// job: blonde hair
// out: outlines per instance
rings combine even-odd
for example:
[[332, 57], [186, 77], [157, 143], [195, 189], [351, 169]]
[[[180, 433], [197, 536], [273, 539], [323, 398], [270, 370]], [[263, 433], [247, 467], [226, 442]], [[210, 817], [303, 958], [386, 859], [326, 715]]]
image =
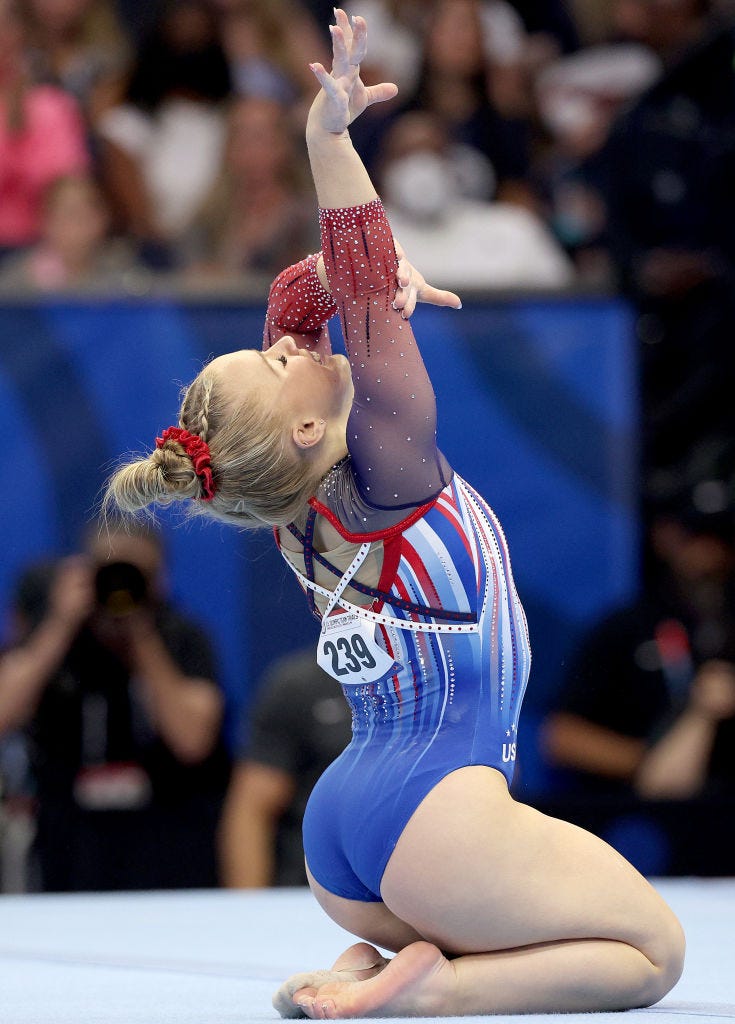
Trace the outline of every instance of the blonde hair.
[[153, 505], [167, 506], [177, 501], [188, 501], [190, 515], [206, 515], [223, 522], [245, 528], [285, 526], [296, 518], [315, 492], [321, 478], [321, 470], [315, 469], [311, 455], [294, 446], [280, 416], [255, 402], [246, 402], [234, 408], [224, 400], [214, 375], [205, 368], [184, 393], [179, 418], [180, 427], [202, 438], [209, 445], [215, 493], [213, 500], [202, 502], [202, 485], [191, 460], [180, 443], [170, 439], [146, 457], [135, 460], [117, 470], [108, 482], [103, 508], [107, 516], [114, 509], [131, 516]]

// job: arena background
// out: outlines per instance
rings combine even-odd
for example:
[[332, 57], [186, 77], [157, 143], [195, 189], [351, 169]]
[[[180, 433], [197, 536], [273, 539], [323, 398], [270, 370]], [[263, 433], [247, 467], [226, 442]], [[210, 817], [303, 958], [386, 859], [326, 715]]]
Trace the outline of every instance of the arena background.
[[[607, 608], [625, 599], [635, 589], [637, 568], [636, 465], [636, 377], [630, 313], [620, 300], [596, 297], [466, 302], [462, 313], [421, 307], [413, 321], [439, 398], [439, 442], [452, 464], [492, 502], [509, 538], [517, 584], [529, 618], [534, 659], [521, 736], [520, 788], [528, 794], [544, 788], [550, 782], [534, 752], [534, 728], [555, 695], [566, 657], [580, 631]], [[13, 579], [33, 559], [74, 551], [98, 506], [105, 478], [122, 453], [149, 449], [160, 429], [176, 421], [178, 391], [211, 355], [260, 342], [264, 304], [147, 299], [17, 302], [0, 307], [0, 401], [3, 412], [4, 497], [0, 506], [0, 607], [7, 609]], [[252, 535], [171, 515], [165, 517], [173, 595], [210, 627], [218, 646], [229, 703], [229, 731], [232, 738], [260, 673], [276, 654], [315, 641], [315, 626], [268, 533]]]

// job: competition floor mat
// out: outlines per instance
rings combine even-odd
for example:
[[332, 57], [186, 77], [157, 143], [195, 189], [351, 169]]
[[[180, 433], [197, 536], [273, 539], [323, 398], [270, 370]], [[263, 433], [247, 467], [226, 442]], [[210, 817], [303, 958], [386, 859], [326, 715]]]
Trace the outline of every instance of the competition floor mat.
[[[283, 978], [299, 970], [328, 966], [354, 939], [326, 918], [306, 889], [227, 892], [0, 896], [0, 1024], [240, 1024], [280, 1020], [271, 1006], [271, 994]], [[520, 1016], [498, 1016], [496, 1020], [566, 1024], [680, 1024], [735, 1020], [735, 880], [677, 880], [660, 881], [658, 887], [680, 917], [687, 933], [688, 951], [685, 972], [677, 987], [655, 1008], [618, 1013]], [[484, 1018], [442, 1018], [446, 1020], [476, 1021]]]

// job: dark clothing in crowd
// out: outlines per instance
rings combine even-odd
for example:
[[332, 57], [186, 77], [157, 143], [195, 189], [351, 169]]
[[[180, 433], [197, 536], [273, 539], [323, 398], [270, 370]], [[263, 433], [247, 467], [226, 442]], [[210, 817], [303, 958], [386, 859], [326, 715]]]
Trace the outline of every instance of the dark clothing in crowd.
[[621, 280], [638, 307], [643, 413], [643, 457], [646, 470], [666, 468], [688, 474], [697, 449], [709, 443], [716, 449], [727, 447], [735, 432], [735, 410], [731, 398], [734, 375], [735, 285], [735, 87], [733, 77], [735, 28], [718, 26], [684, 54], [618, 122], [605, 152], [610, 242]]
[[246, 733], [239, 757], [282, 771], [292, 777], [295, 787], [293, 799], [278, 823], [276, 846], [276, 875], [272, 884], [279, 886], [306, 885], [301, 827], [306, 804], [316, 781], [348, 744], [351, 734], [351, 716], [349, 707], [338, 685], [317, 665], [314, 652], [310, 651], [280, 659], [267, 674], [248, 716]]
[[[217, 885], [214, 835], [229, 774], [229, 759], [222, 741], [202, 763], [186, 764], [178, 760], [157, 733], [125, 663], [98, 640], [91, 629], [83, 627], [60, 668], [48, 682], [26, 734], [38, 808], [35, 853], [41, 888], [47, 891], [76, 891], [205, 887]], [[155, 627], [176, 665], [188, 676], [214, 680], [217, 674], [210, 640], [198, 626], [165, 605], [155, 609]], [[37, 574], [21, 583], [21, 592], [37, 589], [36, 617], [40, 617], [44, 600]]]
[[[682, 602], [675, 600], [671, 590], [662, 586], [659, 593], [632, 606], [616, 611], [600, 623], [584, 641], [569, 674], [566, 686], [555, 705], [555, 712], [572, 714], [624, 736], [641, 739], [652, 745], [665, 734], [686, 705], [697, 669], [708, 659], [735, 661], [735, 622], [731, 619], [694, 617]], [[710, 760], [707, 785], [703, 797], [732, 793], [735, 782], [735, 719], [720, 722]], [[581, 772], [568, 774], [570, 791], [598, 796], [624, 796], [632, 791], [630, 780], [617, 780]]]

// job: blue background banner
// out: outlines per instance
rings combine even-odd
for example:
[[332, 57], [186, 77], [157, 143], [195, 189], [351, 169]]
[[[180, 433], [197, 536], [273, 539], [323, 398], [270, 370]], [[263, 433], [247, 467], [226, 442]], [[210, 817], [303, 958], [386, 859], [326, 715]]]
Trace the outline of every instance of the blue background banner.
[[[535, 724], [553, 701], [565, 661], [580, 631], [609, 607], [624, 600], [637, 585], [636, 428], [637, 401], [630, 312], [617, 299], [593, 298], [466, 303], [462, 313], [422, 307], [412, 321], [438, 394], [440, 444], [455, 468], [485, 495], [498, 513], [509, 540], [517, 585], [528, 614], [534, 658], [524, 720], [526, 756], [521, 762], [522, 787], [533, 792], [547, 781], [532, 751]], [[149, 451], [159, 430], [176, 422], [178, 393], [210, 356], [261, 342], [263, 306], [150, 299], [16, 303], [0, 307], [0, 401], [3, 412], [4, 497], [0, 507], [0, 604], [6, 613], [13, 581], [28, 561], [74, 551], [98, 506], [103, 482], [123, 453]], [[252, 535], [168, 513], [163, 517], [169, 554], [171, 592], [179, 603], [209, 626], [219, 650], [232, 730], [266, 664], [283, 651], [315, 642], [316, 628], [268, 533]]]

